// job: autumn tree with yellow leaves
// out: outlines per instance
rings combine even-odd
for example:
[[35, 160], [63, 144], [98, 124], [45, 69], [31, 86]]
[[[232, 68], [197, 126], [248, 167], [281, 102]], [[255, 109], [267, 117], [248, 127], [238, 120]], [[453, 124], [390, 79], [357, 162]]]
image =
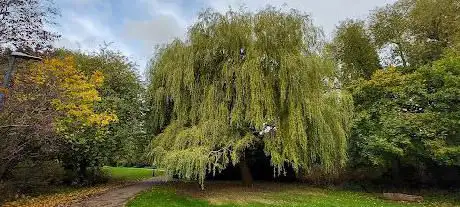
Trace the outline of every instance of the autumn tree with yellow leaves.
[[104, 140], [100, 139], [106, 131], [109, 124], [117, 121], [117, 116], [110, 111], [102, 111], [97, 108], [97, 103], [101, 101], [98, 89], [104, 81], [103, 73], [96, 71], [90, 75], [86, 75], [77, 69], [75, 59], [71, 56], [66, 56], [62, 58], [47, 58], [42, 63], [28, 64], [20, 64], [3, 111], [0, 115], [1, 143], [3, 147], [0, 151], [1, 158], [0, 171], [0, 179], [13, 175], [9, 173], [16, 165], [26, 160], [42, 158], [46, 160], [58, 160], [70, 172], [78, 172], [68, 177], [72, 179], [88, 175], [86, 171], [89, 167], [100, 165], [104, 155], [99, 151], [103, 148]]

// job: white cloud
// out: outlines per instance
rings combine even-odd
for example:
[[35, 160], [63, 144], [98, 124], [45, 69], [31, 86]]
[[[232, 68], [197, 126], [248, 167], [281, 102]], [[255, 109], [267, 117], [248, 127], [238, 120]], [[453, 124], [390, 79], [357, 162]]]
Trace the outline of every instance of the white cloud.
[[154, 53], [153, 49], [156, 45], [167, 44], [176, 38], [185, 39], [187, 27], [193, 23], [194, 19], [187, 19], [183, 12], [185, 8], [181, 8], [177, 2], [160, 0], [137, 0], [137, 2], [144, 5], [149, 17], [148, 19], [140, 20], [126, 20], [123, 26], [122, 37], [124, 40], [133, 41], [141, 41], [142, 43], [140, 47], [136, 48], [137, 52], [138, 62], [142, 69]]
[[166, 43], [171, 41], [175, 38], [183, 36], [185, 29], [179, 25], [178, 21], [174, 17], [167, 15], [160, 15], [148, 21], [128, 21], [125, 25], [125, 34], [130, 38], [140, 40], [147, 44], [152, 45]]
[[181, 8], [178, 3], [174, 1], [156, 0], [137, 0], [145, 4], [148, 10], [150, 15], [153, 17], [160, 15], [163, 16], [170, 16], [174, 18], [177, 22], [178, 24], [184, 28], [191, 22], [186, 19], [186, 18], [184, 14], [185, 12], [184, 10], [190, 8]]
[[[117, 37], [114, 35], [109, 27], [105, 26], [100, 22], [94, 20], [89, 17], [79, 16], [75, 14], [68, 14], [67, 18], [64, 22], [59, 28], [59, 32], [63, 35], [62, 41], [58, 42], [59, 46], [64, 46], [69, 49], [73, 49], [92, 50], [96, 49], [105, 41], [116, 41]], [[79, 48], [74, 48], [75, 46], [79, 46]]]
[[382, 6], [386, 4], [395, 2], [397, 0], [320, 0], [322, 1], [314, 0], [204, 0], [206, 4], [220, 12], [227, 11], [229, 6], [233, 8], [238, 8], [243, 5], [247, 8], [253, 11], [261, 9], [269, 5], [285, 8], [292, 8], [311, 14], [313, 19], [317, 25], [322, 26], [327, 34], [330, 34], [334, 29], [338, 22], [347, 18], [365, 18], [371, 10], [378, 6]]
[[88, 0], [78, 0], [76, 1], [64, 0], [61, 2], [62, 12], [62, 16], [58, 24], [55, 29], [63, 37], [55, 43], [56, 47], [64, 48], [74, 50], [79, 50], [85, 52], [92, 52], [97, 51], [106, 43], [111, 43], [110, 47], [114, 49], [119, 50], [126, 55], [131, 57], [139, 63], [141, 59], [135, 58], [137, 54], [133, 52], [132, 48], [121, 39], [117, 31], [109, 24], [112, 12], [111, 9], [111, 1], [102, 0], [96, 2]]

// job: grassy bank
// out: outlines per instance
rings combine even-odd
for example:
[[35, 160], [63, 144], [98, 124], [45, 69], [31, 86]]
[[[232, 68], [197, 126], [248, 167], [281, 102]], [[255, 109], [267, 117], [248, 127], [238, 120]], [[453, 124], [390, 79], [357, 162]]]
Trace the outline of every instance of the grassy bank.
[[155, 176], [161, 176], [163, 172], [163, 171], [155, 169], [141, 168], [136, 168], [118, 167], [114, 167], [104, 166], [103, 170], [110, 178], [114, 180], [131, 181], [141, 180], [145, 179], [152, 178], [152, 173], [155, 172]]
[[381, 198], [379, 194], [373, 194], [334, 189], [328, 189], [314, 188], [303, 185], [281, 184], [268, 183], [255, 185], [251, 188], [244, 187], [233, 183], [210, 183], [206, 185], [206, 190], [200, 191], [196, 183], [182, 183], [154, 187], [151, 191], [146, 192], [140, 195], [128, 204], [129, 207], [149, 207], [153, 206], [170, 207], [186, 206], [197, 207], [215, 206], [226, 207], [253, 207], [276, 206], [287, 206], [298, 207], [315, 206], [319, 207], [334, 206], [346, 207], [365, 206], [401, 207], [410, 206], [450, 206], [459, 206], [460, 204], [448, 197], [436, 196], [432, 196], [426, 197], [425, 201], [421, 203], [408, 203], [388, 201]]

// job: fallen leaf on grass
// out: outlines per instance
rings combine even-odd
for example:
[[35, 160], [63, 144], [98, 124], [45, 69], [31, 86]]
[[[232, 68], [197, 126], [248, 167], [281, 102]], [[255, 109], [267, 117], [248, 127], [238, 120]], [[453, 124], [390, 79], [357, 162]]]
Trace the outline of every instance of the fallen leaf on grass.
[[26, 198], [4, 204], [3, 207], [60, 207], [69, 206], [71, 203], [82, 200], [88, 197], [105, 192], [110, 189], [112, 189], [120, 186], [120, 184], [107, 184], [107, 185], [78, 189], [74, 191], [41, 196], [35, 197]]

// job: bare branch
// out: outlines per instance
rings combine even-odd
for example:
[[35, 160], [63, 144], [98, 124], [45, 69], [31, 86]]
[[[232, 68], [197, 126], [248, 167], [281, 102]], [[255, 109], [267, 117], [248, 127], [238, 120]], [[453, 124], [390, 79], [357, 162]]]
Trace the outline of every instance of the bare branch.
[[0, 126], [0, 128], [7, 128], [22, 127], [31, 127], [31, 125], [3, 125], [5, 126]]

